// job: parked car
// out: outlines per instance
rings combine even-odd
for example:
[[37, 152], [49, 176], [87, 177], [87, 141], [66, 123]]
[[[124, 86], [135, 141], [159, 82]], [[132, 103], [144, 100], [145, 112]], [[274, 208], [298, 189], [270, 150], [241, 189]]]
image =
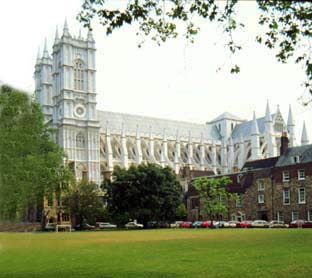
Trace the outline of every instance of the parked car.
[[201, 225], [202, 228], [209, 228], [212, 227], [210, 226], [214, 224], [211, 223], [211, 220], [206, 220], [208, 221], [203, 221]]
[[308, 221], [305, 221], [302, 226], [302, 228], [312, 228], [312, 222]]
[[170, 224], [169, 223], [165, 221], [162, 221], [158, 223], [158, 227], [161, 228], [170, 228]]
[[230, 222], [225, 222], [224, 225], [225, 228], [236, 228], [238, 223], [240, 222], [237, 221], [228, 221]]
[[213, 224], [215, 228], [224, 228], [227, 222], [225, 221], [216, 221], [215, 223], [215, 220]]
[[263, 220], [256, 220], [251, 223], [251, 227], [256, 228], [267, 228], [269, 227], [269, 223], [267, 221]]
[[192, 224], [192, 222], [186, 222], [188, 221], [181, 223], [180, 227], [183, 228], [190, 228]]
[[76, 231], [77, 230], [94, 230], [95, 228], [95, 226], [93, 225], [91, 225], [87, 223], [82, 223], [75, 226]]
[[125, 225], [126, 228], [129, 229], [139, 229], [143, 228], [143, 224], [139, 224], [139, 223], [132, 221], [134, 222], [130, 222]]
[[300, 219], [292, 221], [289, 225], [289, 228], [297, 228], [302, 227], [305, 222], [305, 220]]
[[98, 222], [97, 225], [98, 228], [101, 229], [112, 229], [117, 228], [117, 225], [112, 224], [107, 222]]
[[184, 221], [175, 221], [175, 222], [170, 224], [170, 228], [179, 228], [180, 226], [183, 222]]
[[284, 223], [283, 221], [282, 221], [273, 220], [269, 222], [269, 228], [288, 228], [289, 225]]
[[46, 223], [45, 228], [46, 231], [55, 231], [56, 227], [56, 223]]
[[158, 222], [156, 221], [149, 221], [148, 223], [147, 221], [146, 228], [150, 229], [151, 228], [157, 228], [158, 226]]
[[249, 228], [253, 227], [251, 225], [252, 221], [250, 220], [243, 220], [245, 221], [238, 222], [236, 225], [237, 228]]
[[203, 222], [201, 221], [195, 221], [194, 223], [193, 221], [192, 228], [200, 228]]

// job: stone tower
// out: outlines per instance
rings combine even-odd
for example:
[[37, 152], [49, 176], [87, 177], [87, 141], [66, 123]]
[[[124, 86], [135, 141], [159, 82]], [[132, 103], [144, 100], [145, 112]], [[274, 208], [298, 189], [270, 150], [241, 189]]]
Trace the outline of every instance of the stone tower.
[[[90, 30], [86, 39], [80, 37], [72, 37], [69, 31], [66, 19], [61, 37], [59, 37], [57, 30], [53, 47], [52, 60], [49, 56], [45, 58], [45, 50], [40, 66], [36, 65], [35, 79], [39, 86], [36, 89], [38, 100], [42, 105], [46, 119], [51, 121], [51, 125], [57, 130], [56, 141], [67, 152], [68, 162], [73, 169], [78, 180], [84, 177], [99, 184], [100, 180], [100, 127], [97, 118], [96, 108], [95, 69], [95, 43]], [[44, 99], [48, 104], [52, 104], [52, 108], [53, 112], [46, 113], [44, 108], [45, 103], [40, 101], [39, 99]], [[44, 72], [39, 76], [39, 69], [48, 65], [50, 69]], [[52, 94], [46, 94], [46, 85], [52, 88]], [[51, 83], [40, 82], [40, 80], [49, 80]]]

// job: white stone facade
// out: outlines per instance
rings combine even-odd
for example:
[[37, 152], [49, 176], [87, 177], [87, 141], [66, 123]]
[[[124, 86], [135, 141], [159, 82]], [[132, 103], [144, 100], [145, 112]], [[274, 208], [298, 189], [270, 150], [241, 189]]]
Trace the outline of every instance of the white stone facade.
[[243, 120], [229, 113], [224, 113], [212, 121], [202, 124], [191, 123], [96, 110], [96, 85], [95, 42], [90, 31], [86, 40], [80, 37], [71, 37], [66, 21], [61, 38], [56, 31], [52, 57], [48, 53], [46, 44], [42, 55], [38, 55], [35, 70], [36, 96], [42, 107], [47, 122], [57, 130], [56, 140], [66, 151], [70, 165], [74, 168], [77, 179], [81, 179], [84, 174], [90, 179], [100, 184], [103, 173], [111, 172], [116, 164], [126, 168], [130, 165], [150, 162], [172, 167], [177, 174], [184, 165], [199, 170], [211, 170], [217, 173], [226, 173], [235, 171], [241, 168], [247, 160], [276, 156], [279, 151], [280, 138], [283, 131], [288, 131], [291, 145], [295, 145], [295, 126], [290, 108], [287, 127], [278, 108], [275, 114], [271, 115], [268, 104], [265, 117], [259, 118], [254, 117], [251, 121]]

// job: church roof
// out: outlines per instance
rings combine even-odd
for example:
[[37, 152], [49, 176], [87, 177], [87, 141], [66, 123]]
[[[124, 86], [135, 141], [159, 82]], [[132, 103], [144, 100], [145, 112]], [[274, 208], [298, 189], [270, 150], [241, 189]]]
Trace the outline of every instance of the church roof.
[[[249, 121], [247, 121], [236, 125], [232, 133], [232, 137], [235, 142], [239, 141], [241, 136], [244, 138], [249, 138], [251, 134], [253, 120]], [[256, 119], [258, 127], [259, 133], [260, 134], [264, 134], [265, 124], [265, 117], [261, 117]], [[271, 116], [273, 121], [274, 121], [276, 114], [272, 114]]]
[[303, 163], [312, 162], [312, 144], [308, 144], [310, 145], [306, 145], [289, 148], [288, 149], [285, 154], [281, 155], [276, 165], [276, 167], [281, 167], [291, 165], [295, 163], [294, 161], [294, 157], [299, 157], [299, 163]]
[[213, 123], [221, 120], [226, 119], [238, 121], [245, 121], [240, 118], [236, 116], [235, 115], [228, 112], [224, 112], [224, 113], [220, 115], [208, 123]]
[[210, 126], [203, 124], [172, 120], [157, 118], [136, 115], [120, 113], [116, 112], [105, 111], [101, 111], [97, 111], [100, 124], [101, 128], [105, 129], [107, 125], [112, 133], [116, 133], [120, 134], [122, 125], [123, 124], [125, 125], [126, 133], [136, 135], [137, 126], [141, 136], [149, 136], [150, 130], [151, 128], [153, 136], [163, 137], [164, 131], [166, 135], [169, 139], [172, 138], [176, 139], [177, 131], [179, 136], [188, 140], [189, 132], [191, 133], [191, 137], [200, 140], [202, 133], [204, 140], [215, 140], [217, 141], [221, 139], [219, 132], [215, 126]]

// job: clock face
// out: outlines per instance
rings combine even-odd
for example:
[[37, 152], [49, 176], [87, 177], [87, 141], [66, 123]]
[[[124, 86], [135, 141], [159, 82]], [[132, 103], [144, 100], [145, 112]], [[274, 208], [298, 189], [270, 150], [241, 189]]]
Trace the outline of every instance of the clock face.
[[76, 105], [74, 110], [75, 114], [75, 116], [80, 118], [84, 117], [86, 113], [86, 110], [84, 106], [85, 105], [79, 104], [77, 105]]

